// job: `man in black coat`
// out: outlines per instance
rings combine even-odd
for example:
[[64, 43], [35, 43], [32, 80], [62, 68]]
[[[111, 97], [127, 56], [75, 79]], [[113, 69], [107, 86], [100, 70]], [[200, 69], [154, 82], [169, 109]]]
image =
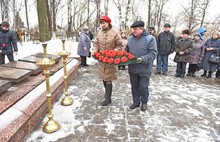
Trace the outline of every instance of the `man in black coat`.
[[5, 64], [5, 55], [6, 55], [9, 61], [14, 61], [14, 55], [13, 57], [14, 52], [16, 55], [18, 50], [17, 46], [17, 42], [15, 34], [10, 30], [9, 31], [9, 26], [10, 26], [8, 22], [7, 21], [3, 21], [0, 25], [0, 65], [3, 64]]
[[157, 66], [157, 70], [156, 74], [161, 74], [161, 71], [163, 71], [163, 75], [167, 75], [168, 67], [168, 56], [172, 53], [174, 52], [175, 44], [175, 40], [174, 36], [170, 31], [170, 27], [172, 26], [168, 23], [167, 22], [164, 26], [164, 31], [160, 33], [157, 39], [158, 56]]

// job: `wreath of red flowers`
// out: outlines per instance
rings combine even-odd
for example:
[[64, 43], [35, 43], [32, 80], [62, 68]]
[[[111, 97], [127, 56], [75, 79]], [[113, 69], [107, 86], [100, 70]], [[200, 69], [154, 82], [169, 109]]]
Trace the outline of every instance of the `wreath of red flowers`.
[[137, 62], [137, 58], [133, 55], [130, 53], [125, 51], [113, 50], [103, 50], [99, 52], [94, 52], [93, 57], [94, 58], [100, 62], [101, 62], [112, 65], [112, 64], [115, 65], [120, 65], [133, 64]]

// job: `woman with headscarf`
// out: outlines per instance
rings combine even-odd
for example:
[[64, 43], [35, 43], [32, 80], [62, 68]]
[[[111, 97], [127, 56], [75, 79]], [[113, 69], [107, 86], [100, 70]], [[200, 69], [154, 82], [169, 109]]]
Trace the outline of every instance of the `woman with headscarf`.
[[[212, 77], [212, 73], [216, 71], [217, 67], [218, 64], [217, 64], [210, 62], [209, 61], [210, 56], [214, 53], [220, 51], [220, 40], [218, 39], [219, 37], [219, 33], [217, 32], [215, 32], [211, 35], [213, 36], [209, 39], [207, 39], [204, 45], [205, 50], [204, 55], [203, 63], [202, 64], [202, 68], [204, 71], [204, 73], [200, 76], [210, 78]], [[207, 77], [207, 73], [208, 71], [208, 75]]]
[[80, 39], [78, 45], [78, 49], [77, 53], [81, 58], [81, 63], [82, 61], [81, 65], [85, 67], [90, 65], [87, 64], [87, 56], [89, 56], [90, 48], [91, 48], [91, 44], [90, 37], [88, 35], [89, 29], [86, 27], [85, 27], [80, 34]]
[[202, 60], [203, 56], [204, 53], [202, 52], [204, 51], [203, 48], [203, 43], [201, 39], [200, 40], [200, 36], [199, 34], [195, 34], [194, 36], [194, 40], [192, 45], [192, 49], [190, 53], [190, 58], [188, 70], [187, 76], [190, 76], [195, 77], [195, 73], [197, 68], [197, 64]]
[[[120, 35], [118, 31], [113, 28], [112, 29], [111, 20], [108, 16], [101, 16], [99, 20], [102, 28], [102, 30], [97, 34], [96, 39], [93, 46], [94, 47], [93, 52], [99, 52], [103, 50], [121, 50], [122, 46], [121, 36]], [[98, 72], [99, 78], [103, 80], [103, 84], [105, 88], [105, 99], [102, 103], [102, 106], [106, 106], [110, 104], [111, 103], [112, 89], [112, 81], [117, 79], [117, 67], [118, 66], [114, 65], [107, 64], [100, 62], [98, 64]]]

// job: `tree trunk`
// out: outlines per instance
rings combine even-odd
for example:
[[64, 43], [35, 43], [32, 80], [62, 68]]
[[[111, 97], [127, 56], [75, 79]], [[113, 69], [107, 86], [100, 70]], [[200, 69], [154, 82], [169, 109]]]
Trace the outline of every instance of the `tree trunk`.
[[151, 0], [148, 0], [148, 23], [147, 28], [149, 28], [151, 24]]
[[47, 14], [46, 1], [44, 0], [37, 0], [37, 5], [38, 21], [39, 25], [40, 37], [40, 41], [43, 42], [49, 40], [49, 30], [48, 21]]
[[27, 4], [27, 0], [25, 0], [25, 8], [26, 16], [27, 28], [29, 32], [29, 22], [28, 15]]
[[109, 0], [105, 0], [104, 3], [105, 11], [105, 15], [108, 15], [108, 12]]
[[[126, 11], [125, 18], [125, 29], [129, 28], [128, 27], [127, 22], [128, 24], [129, 17], [128, 16], [130, 12], [131, 0], [128, 0], [127, 3]], [[130, 16], [130, 18], [131, 18], [131, 17]]]
[[53, 31], [56, 32], [56, 12], [55, 1], [57, 0], [53, 0], [52, 3], [52, 11], [53, 15], [52, 13], [53, 17], [52, 15], [53, 21]]
[[73, 24], [72, 15], [72, 0], [68, 0], [68, 26], [67, 35], [69, 38], [72, 31], [72, 22]]
[[202, 27], [204, 22], [205, 17], [207, 8], [209, 4], [209, 0], [206, 0], [206, 3], [204, 3], [204, 9], [202, 9], [202, 17], [200, 25], [200, 27]]
[[48, 21], [49, 31], [49, 38], [51, 38], [52, 34], [52, 20], [50, 10], [49, 4], [48, 0], [46, 0], [46, 9]]

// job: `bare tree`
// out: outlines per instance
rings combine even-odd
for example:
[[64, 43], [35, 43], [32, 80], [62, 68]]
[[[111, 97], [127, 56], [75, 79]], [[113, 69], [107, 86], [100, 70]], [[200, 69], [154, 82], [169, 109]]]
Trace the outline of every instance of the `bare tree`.
[[194, 31], [195, 28], [201, 26], [199, 27], [203, 26], [205, 19], [206, 12], [209, 5], [210, 0], [191, 0], [190, 3], [190, 7], [185, 6], [185, 8], [183, 5], [182, 19], [186, 25], [186, 26], [190, 31]]
[[161, 24], [164, 13], [164, 8], [165, 4], [167, 4], [169, 0], [156, 0], [155, 3], [156, 10], [155, 11], [155, 20], [157, 27], [158, 30], [157, 33], [161, 32], [160, 31]]

